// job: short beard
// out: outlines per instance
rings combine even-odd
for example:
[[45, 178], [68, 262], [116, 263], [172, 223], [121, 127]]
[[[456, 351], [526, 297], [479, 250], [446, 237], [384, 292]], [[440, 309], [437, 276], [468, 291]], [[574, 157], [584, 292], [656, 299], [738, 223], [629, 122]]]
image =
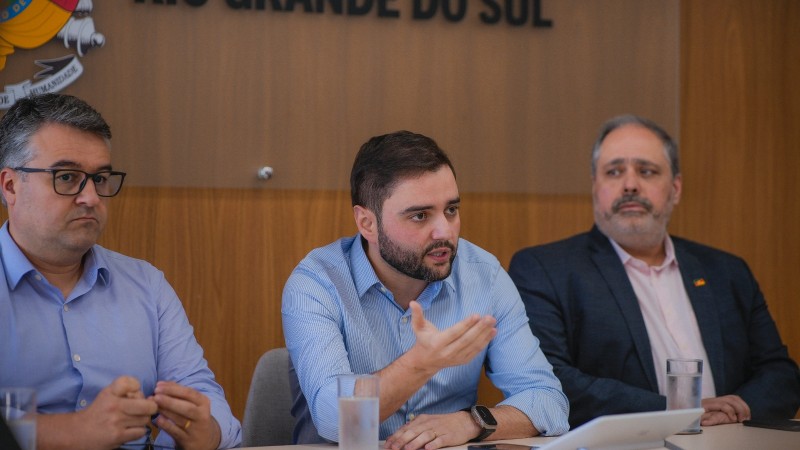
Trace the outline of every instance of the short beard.
[[[652, 248], [661, 245], [667, 233], [666, 229], [672, 212], [672, 207], [668, 204], [663, 211], [655, 212], [652, 202], [636, 195], [628, 194], [614, 201], [610, 213], [595, 209], [595, 223], [604, 235], [612, 239], [628, 251], [632, 249], [642, 250]], [[643, 220], [639, 224], [635, 221], [623, 221], [628, 214], [619, 213], [622, 204], [632, 202], [640, 204], [648, 212], [644, 214], [634, 214], [642, 216]], [[647, 214], [651, 217], [646, 218]]]
[[[454, 259], [456, 255], [456, 247], [448, 241], [439, 241], [432, 243], [419, 255], [413, 253], [412, 251], [406, 250], [396, 244], [384, 233], [382, 229], [379, 229], [378, 238], [380, 256], [393, 268], [407, 276], [416, 279], [428, 282], [433, 282], [442, 280], [448, 277], [451, 272]], [[445, 273], [440, 273], [424, 264], [424, 259], [425, 255], [434, 249], [446, 247], [452, 251], [447, 265], [447, 269]]]

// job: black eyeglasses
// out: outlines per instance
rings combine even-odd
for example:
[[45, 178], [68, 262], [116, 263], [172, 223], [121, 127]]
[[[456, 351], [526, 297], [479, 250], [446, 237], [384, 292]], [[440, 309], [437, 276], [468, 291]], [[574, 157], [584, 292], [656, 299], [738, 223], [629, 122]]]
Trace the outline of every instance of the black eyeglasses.
[[126, 173], [115, 171], [102, 171], [95, 173], [89, 173], [81, 170], [73, 169], [45, 169], [21, 167], [17, 167], [12, 170], [28, 173], [38, 173], [42, 172], [51, 173], [53, 177], [53, 186], [56, 193], [61, 195], [70, 196], [78, 195], [85, 187], [89, 178], [93, 182], [98, 196], [105, 197], [112, 197], [118, 194], [121, 189]]

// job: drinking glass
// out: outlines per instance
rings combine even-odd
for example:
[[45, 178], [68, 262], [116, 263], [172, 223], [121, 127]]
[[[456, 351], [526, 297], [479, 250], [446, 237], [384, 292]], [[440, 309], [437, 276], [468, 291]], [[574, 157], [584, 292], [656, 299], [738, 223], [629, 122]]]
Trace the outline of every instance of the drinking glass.
[[[667, 359], [667, 410], [697, 408], [701, 408], [702, 378], [702, 370], [703, 362], [699, 359]], [[679, 434], [695, 434], [701, 432], [700, 423], [700, 418], [697, 419]]]
[[379, 446], [379, 377], [374, 375], [340, 375], [337, 380], [338, 388], [339, 422], [339, 448], [350, 450], [376, 450]]
[[22, 450], [36, 450], [36, 417], [37, 411], [35, 390], [31, 388], [15, 387], [2, 387], [0, 390], [0, 413], [16, 439]]

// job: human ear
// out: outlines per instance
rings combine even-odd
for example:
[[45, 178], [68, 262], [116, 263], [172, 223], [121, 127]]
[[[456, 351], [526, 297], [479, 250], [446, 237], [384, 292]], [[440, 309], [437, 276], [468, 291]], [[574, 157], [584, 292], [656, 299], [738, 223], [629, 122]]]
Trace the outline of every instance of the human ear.
[[673, 178], [673, 204], [676, 205], [679, 203], [681, 197], [682, 189], [682, 178], [680, 173]]
[[359, 205], [353, 206], [354, 217], [359, 233], [369, 242], [377, 239], [377, 218], [374, 212], [365, 207]]
[[15, 172], [9, 168], [5, 168], [0, 171], [0, 193], [6, 201], [6, 204], [14, 204], [15, 198], [15, 185], [16, 179]]

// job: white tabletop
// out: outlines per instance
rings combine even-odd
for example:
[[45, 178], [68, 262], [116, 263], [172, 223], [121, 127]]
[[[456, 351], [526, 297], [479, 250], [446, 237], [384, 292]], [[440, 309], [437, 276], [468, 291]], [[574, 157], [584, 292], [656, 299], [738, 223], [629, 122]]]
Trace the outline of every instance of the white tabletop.
[[[729, 424], [710, 427], [704, 427], [702, 433], [695, 435], [675, 435], [668, 438], [669, 447], [662, 447], [671, 450], [681, 449], [692, 450], [783, 450], [800, 449], [800, 432], [783, 431], [749, 427], [738, 424]], [[338, 447], [334, 444], [316, 444], [310, 445], [255, 447], [248, 447], [249, 449], [292, 450], [298, 450], [327, 448], [332, 449]], [[499, 442], [529, 445], [540, 445], [553, 439], [546, 437], [496, 441], [486, 441], [485, 443]], [[448, 448], [466, 450], [467, 445]]]

